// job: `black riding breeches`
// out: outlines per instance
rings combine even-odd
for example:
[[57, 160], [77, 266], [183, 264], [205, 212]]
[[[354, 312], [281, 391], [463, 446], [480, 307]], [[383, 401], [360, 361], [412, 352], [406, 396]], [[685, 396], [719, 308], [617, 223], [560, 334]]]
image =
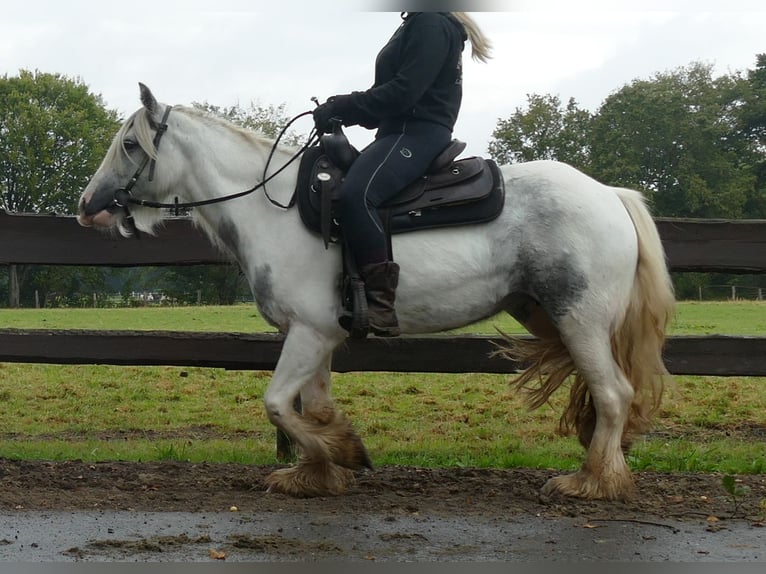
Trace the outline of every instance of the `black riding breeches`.
[[352, 251], [359, 266], [385, 261], [391, 258], [383, 225], [377, 213], [377, 207], [403, 190], [406, 186], [422, 176], [435, 157], [450, 143], [452, 135], [450, 130], [443, 126], [429, 122], [410, 121], [404, 124], [401, 130], [394, 133], [378, 134], [373, 142], [365, 148], [353, 164], [338, 191], [337, 213], [347, 244]]

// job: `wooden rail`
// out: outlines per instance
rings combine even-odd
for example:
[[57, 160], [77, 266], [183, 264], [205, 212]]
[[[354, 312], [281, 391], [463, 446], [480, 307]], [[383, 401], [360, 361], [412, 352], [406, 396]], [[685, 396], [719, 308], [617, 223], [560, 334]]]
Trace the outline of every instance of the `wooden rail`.
[[[196, 366], [244, 370], [273, 370], [282, 348], [283, 336], [276, 334], [262, 334], [143, 331], [35, 330], [0, 329], [0, 362], [14, 362], [72, 364], [154, 365]], [[350, 340], [335, 353], [333, 360], [333, 372], [368, 371], [470, 373], [515, 373], [519, 366], [492, 353], [503, 340], [497, 336], [463, 335], [437, 335], [433, 336], [382, 339]], [[686, 375], [750, 376], [766, 376], [766, 337], [716, 336], [678, 336], [669, 338], [665, 351], [666, 364], [671, 373]]]
[[[43, 264], [129, 266], [220, 263], [226, 260], [186, 218], [169, 219], [157, 237], [144, 236], [141, 240], [128, 240], [118, 236], [80, 227], [72, 216], [17, 215], [0, 211], [0, 264]], [[674, 271], [714, 271], [732, 273], [755, 273], [766, 272], [766, 220], [695, 220], [658, 218], [656, 222], [667, 254], [670, 268]]]

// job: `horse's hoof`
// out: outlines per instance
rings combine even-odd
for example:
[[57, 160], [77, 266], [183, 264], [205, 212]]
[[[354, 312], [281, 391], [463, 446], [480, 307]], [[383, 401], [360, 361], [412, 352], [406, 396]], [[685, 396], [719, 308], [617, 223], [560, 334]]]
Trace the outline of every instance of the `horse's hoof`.
[[314, 462], [308, 463], [302, 462], [298, 465], [274, 471], [266, 478], [265, 482], [268, 493], [280, 493], [295, 497], [305, 498], [310, 497], [335, 496], [343, 493], [356, 481], [352, 471], [328, 462]]
[[629, 500], [635, 493], [635, 485], [630, 475], [611, 476], [609, 480], [603, 477], [599, 478], [582, 470], [572, 474], [554, 477], [548, 480], [541, 490], [542, 495], [548, 497], [559, 494], [564, 496], [595, 500], [595, 499], [612, 500]]

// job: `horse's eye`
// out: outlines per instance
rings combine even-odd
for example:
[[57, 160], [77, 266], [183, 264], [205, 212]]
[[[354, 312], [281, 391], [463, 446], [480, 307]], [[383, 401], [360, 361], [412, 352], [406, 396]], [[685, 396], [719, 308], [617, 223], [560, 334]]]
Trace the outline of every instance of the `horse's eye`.
[[123, 144], [124, 148], [128, 151], [130, 151], [138, 147], [138, 143], [134, 140], [130, 139], [124, 139]]

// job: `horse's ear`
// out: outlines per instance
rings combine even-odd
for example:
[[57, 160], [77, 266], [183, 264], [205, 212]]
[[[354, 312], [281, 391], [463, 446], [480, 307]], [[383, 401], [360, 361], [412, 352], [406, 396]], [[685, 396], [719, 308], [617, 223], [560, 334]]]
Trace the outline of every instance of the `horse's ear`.
[[139, 82], [140, 92], [140, 98], [143, 105], [149, 113], [153, 114], [157, 111], [158, 107], [157, 101], [149, 88], [143, 83]]

